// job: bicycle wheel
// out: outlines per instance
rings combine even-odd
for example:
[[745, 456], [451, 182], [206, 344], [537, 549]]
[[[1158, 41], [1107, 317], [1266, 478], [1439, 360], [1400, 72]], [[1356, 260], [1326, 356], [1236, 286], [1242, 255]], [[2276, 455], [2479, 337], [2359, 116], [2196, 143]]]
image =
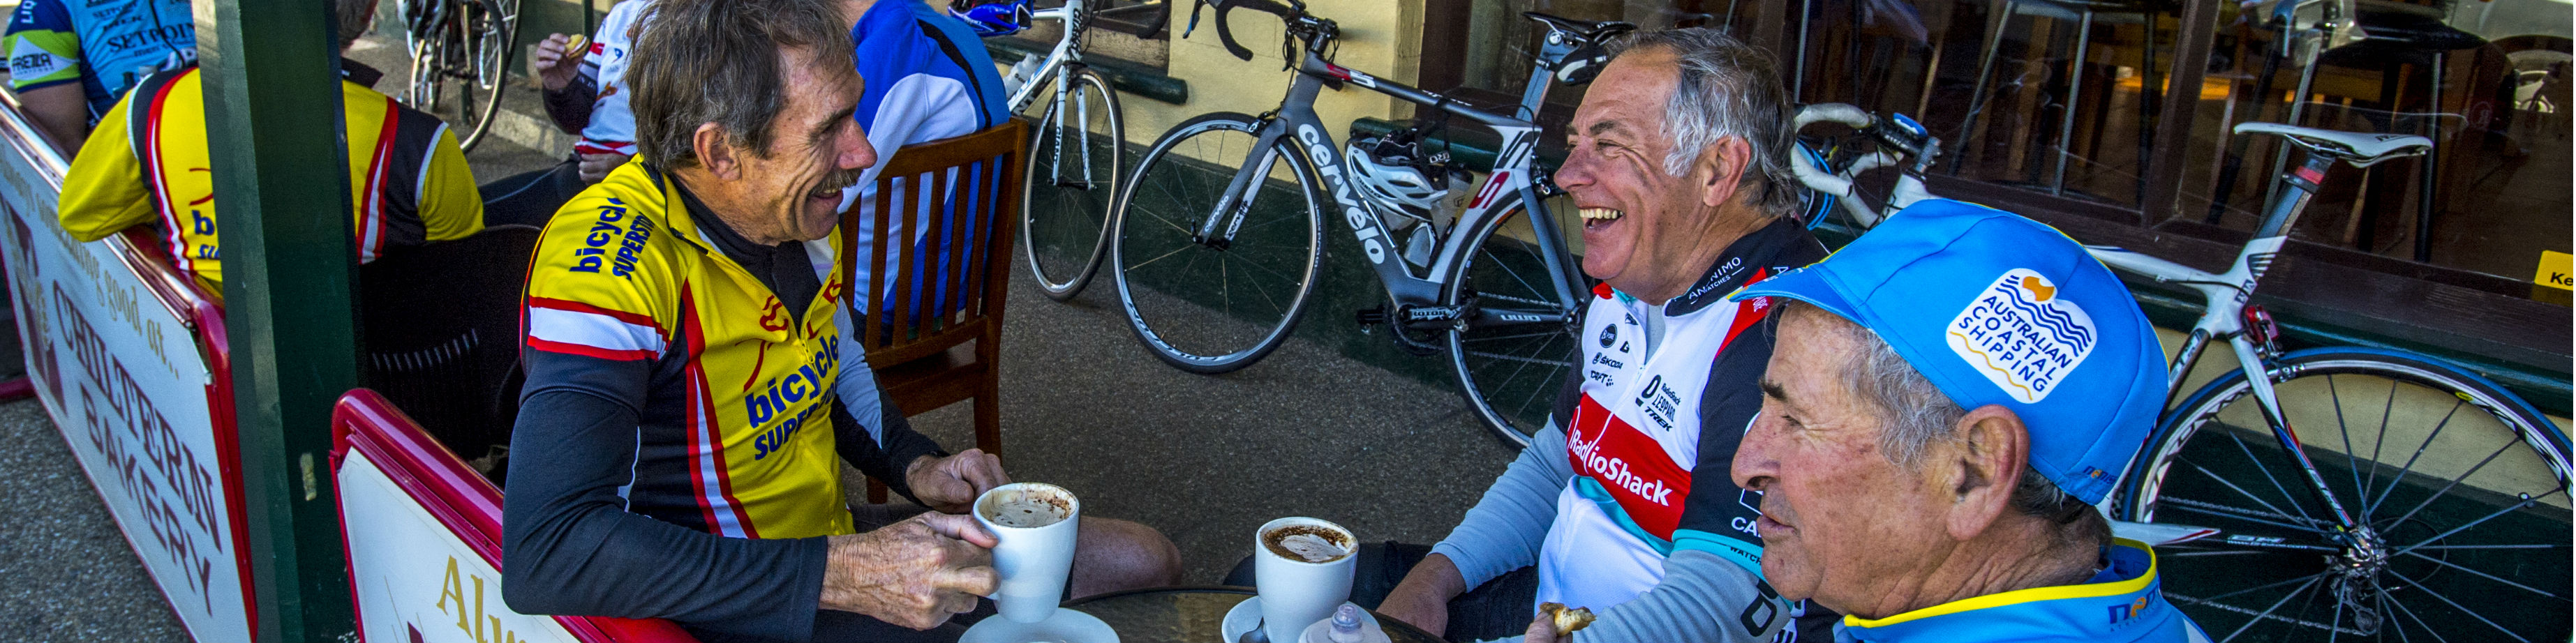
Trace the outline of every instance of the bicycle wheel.
[[1263, 156], [1266, 172], [1231, 219], [1220, 224], [1217, 237], [1204, 243], [1194, 238], [1230, 181], [1258, 141], [1254, 133], [1263, 123], [1247, 115], [1220, 112], [1189, 119], [1166, 134], [1148, 150], [1118, 198], [1110, 249], [1121, 304], [1140, 340], [1159, 358], [1181, 369], [1201, 373], [1222, 373], [1248, 366], [1273, 350], [1291, 333], [1309, 296], [1322, 254], [1322, 216], [1310, 162], [1282, 143]]
[[[1561, 321], [1514, 323], [1491, 320], [1490, 315], [1444, 332], [1452, 366], [1468, 404], [1498, 437], [1516, 447], [1525, 446], [1534, 434], [1545, 428], [1557, 392], [1579, 357], [1572, 323]], [[1514, 210], [1473, 231], [1465, 260], [1454, 265], [1444, 288], [1441, 305], [1452, 306], [1473, 302], [1478, 310], [1537, 314], [1553, 319], [1573, 320], [1575, 301], [1560, 301], [1547, 263], [1551, 260], [1534, 241], [1537, 233], [1527, 210]]]
[[2226, 536], [2160, 548], [2165, 594], [2220, 641], [2304, 641], [2346, 638], [2389, 640], [2565, 640], [2570, 627], [2570, 536], [2568, 438], [2528, 404], [2472, 373], [2434, 359], [2375, 349], [2331, 348], [2292, 353], [2274, 362], [2270, 377], [2304, 454], [2360, 529], [2341, 530], [2293, 454], [2272, 435], [2242, 371], [2220, 378], [2187, 399], [2146, 442], [2154, 456], [2139, 461], [2124, 488], [2123, 518], [2219, 528]]
[[1108, 218], [1124, 153], [1123, 112], [1107, 80], [1089, 68], [1077, 65], [1069, 68], [1062, 101], [1051, 102], [1037, 121], [1026, 168], [1021, 239], [1038, 286], [1049, 297], [1061, 302], [1077, 296], [1094, 274], [1106, 250]]
[[459, 0], [447, 8], [446, 24], [417, 44], [404, 103], [447, 122], [461, 149], [470, 151], [490, 133], [506, 83], [518, 0]]

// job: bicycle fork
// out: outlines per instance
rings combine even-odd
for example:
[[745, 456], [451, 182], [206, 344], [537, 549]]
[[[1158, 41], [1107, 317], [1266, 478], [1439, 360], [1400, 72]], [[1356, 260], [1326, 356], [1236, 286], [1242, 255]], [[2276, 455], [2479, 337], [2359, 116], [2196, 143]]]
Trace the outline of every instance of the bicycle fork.
[[1192, 242], [1221, 251], [1227, 249], [1238, 232], [1266, 178], [1279, 159], [1278, 140], [1283, 134], [1280, 128], [1267, 126], [1259, 130], [1255, 145], [1208, 214], [1193, 235]]

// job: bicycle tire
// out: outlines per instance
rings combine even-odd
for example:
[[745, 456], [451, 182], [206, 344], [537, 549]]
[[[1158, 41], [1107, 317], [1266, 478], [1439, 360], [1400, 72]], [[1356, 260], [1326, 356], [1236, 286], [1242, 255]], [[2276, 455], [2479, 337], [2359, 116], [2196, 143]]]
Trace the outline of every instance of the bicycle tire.
[[[1486, 427], [1513, 448], [1525, 447], [1536, 433], [1546, 428], [1558, 388], [1574, 367], [1579, 352], [1574, 325], [1481, 325], [1471, 322], [1454, 325], [1444, 332], [1447, 351], [1463, 397]], [[1557, 298], [1544, 262], [1552, 260], [1531, 241], [1536, 233], [1527, 209], [1517, 209], [1484, 223], [1471, 237], [1464, 259], [1453, 264], [1443, 287], [1442, 306], [1460, 306], [1472, 300], [1483, 306], [1501, 302], [1514, 308], [1563, 312], [1571, 319], [1578, 301], [1550, 301]], [[1519, 221], [1518, 229], [1506, 228]]]
[[[2357, 548], [2340, 540], [2312, 485], [2263, 422], [2244, 372], [2234, 372], [2205, 385], [2169, 414], [2146, 444], [2153, 456], [2134, 463], [2119, 504], [2122, 519], [2152, 523], [2163, 512], [2174, 523], [2220, 528], [2229, 536], [2159, 548], [2165, 593], [2218, 640], [2314, 640], [2328, 637], [2391, 640], [2481, 639], [2562, 640], [2570, 627], [2568, 598], [2562, 594], [2569, 585], [2568, 437], [2534, 408], [2485, 378], [2440, 360], [2396, 351], [2341, 347], [2294, 352], [2273, 361], [2270, 374], [2291, 425], [2328, 488], [2381, 545]], [[2555, 599], [2555, 608], [2501, 610], [2467, 605], [2532, 605], [2496, 599]], [[2285, 550], [2283, 546], [2322, 546], [2324, 552]], [[2352, 564], [2375, 554], [2384, 562]]]
[[[1110, 211], [1115, 202], [1124, 153], [1123, 110], [1108, 80], [1087, 67], [1076, 64], [1067, 67], [1066, 101], [1050, 101], [1033, 129], [1024, 179], [1021, 238], [1036, 285], [1051, 299], [1064, 302], [1078, 296], [1096, 272], [1108, 246]], [[1069, 139], [1077, 140], [1080, 178], [1069, 178], [1066, 152], [1060, 144]], [[1079, 137], [1071, 136], [1078, 128], [1062, 126], [1070, 119], [1080, 119]], [[1074, 109], [1066, 114], [1068, 102]]]
[[469, 99], [460, 105], [459, 115], [471, 117], [464, 123], [450, 123], [452, 127], [464, 133], [458, 138], [461, 151], [470, 151], [490, 134], [498, 113], [502, 96], [508, 85], [508, 70], [514, 46], [517, 0], [465, 0], [478, 9], [465, 13], [470, 19], [461, 23], [466, 30], [465, 36], [471, 44], [466, 48], [466, 77], [459, 79], [461, 93], [470, 96], [479, 95], [480, 105]]
[[[1311, 294], [1322, 256], [1322, 199], [1311, 163], [1284, 142], [1274, 144], [1275, 158], [1287, 161], [1288, 189], [1303, 196], [1303, 217], [1296, 216], [1294, 204], [1277, 208], [1278, 199], [1253, 199], [1232, 227], [1239, 233], [1231, 245], [1219, 248], [1192, 240], [1196, 228], [1258, 140], [1254, 135], [1264, 122], [1247, 115], [1220, 111], [1187, 120], [1163, 135], [1144, 155], [1117, 198], [1110, 251], [1121, 305], [1140, 342], [1158, 358], [1182, 370], [1206, 374], [1229, 372], [1250, 365], [1275, 350], [1294, 329]], [[1265, 290], [1241, 287], [1262, 271], [1289, 281]], [[1230, 146], [1226, 140], [1192, 143], [1203, 134], [1238, 135], [1244, 140]], [[1275, 168], [1265, 184], [1281, 180]]]

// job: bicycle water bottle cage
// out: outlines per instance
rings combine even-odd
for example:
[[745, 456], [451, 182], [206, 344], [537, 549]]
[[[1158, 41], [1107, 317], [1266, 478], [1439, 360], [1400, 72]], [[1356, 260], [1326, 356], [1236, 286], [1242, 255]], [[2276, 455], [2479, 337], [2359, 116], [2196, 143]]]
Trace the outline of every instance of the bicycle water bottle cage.
[[2263, 306], [2249, 304], [2243, 309], [2241, 323], [2243, 331], [2250, 342], [2255, 345], [2262, 358], [2268, 359], [2281, 353], [2277, 342], [2279, 334], [2278, 327]]

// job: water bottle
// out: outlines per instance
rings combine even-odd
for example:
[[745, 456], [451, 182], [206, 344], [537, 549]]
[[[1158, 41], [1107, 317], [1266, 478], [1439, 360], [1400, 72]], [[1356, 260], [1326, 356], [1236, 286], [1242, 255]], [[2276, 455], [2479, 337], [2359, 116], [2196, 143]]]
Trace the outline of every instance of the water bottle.
[[1015, 95], [1030, 82], [1040, 65], [1041, 60], [1035, 53], [1024, 53], [1023, 59], [1012, 65], [1010, 72], [1004, 79], [1005, 87], [1005, 95]]

